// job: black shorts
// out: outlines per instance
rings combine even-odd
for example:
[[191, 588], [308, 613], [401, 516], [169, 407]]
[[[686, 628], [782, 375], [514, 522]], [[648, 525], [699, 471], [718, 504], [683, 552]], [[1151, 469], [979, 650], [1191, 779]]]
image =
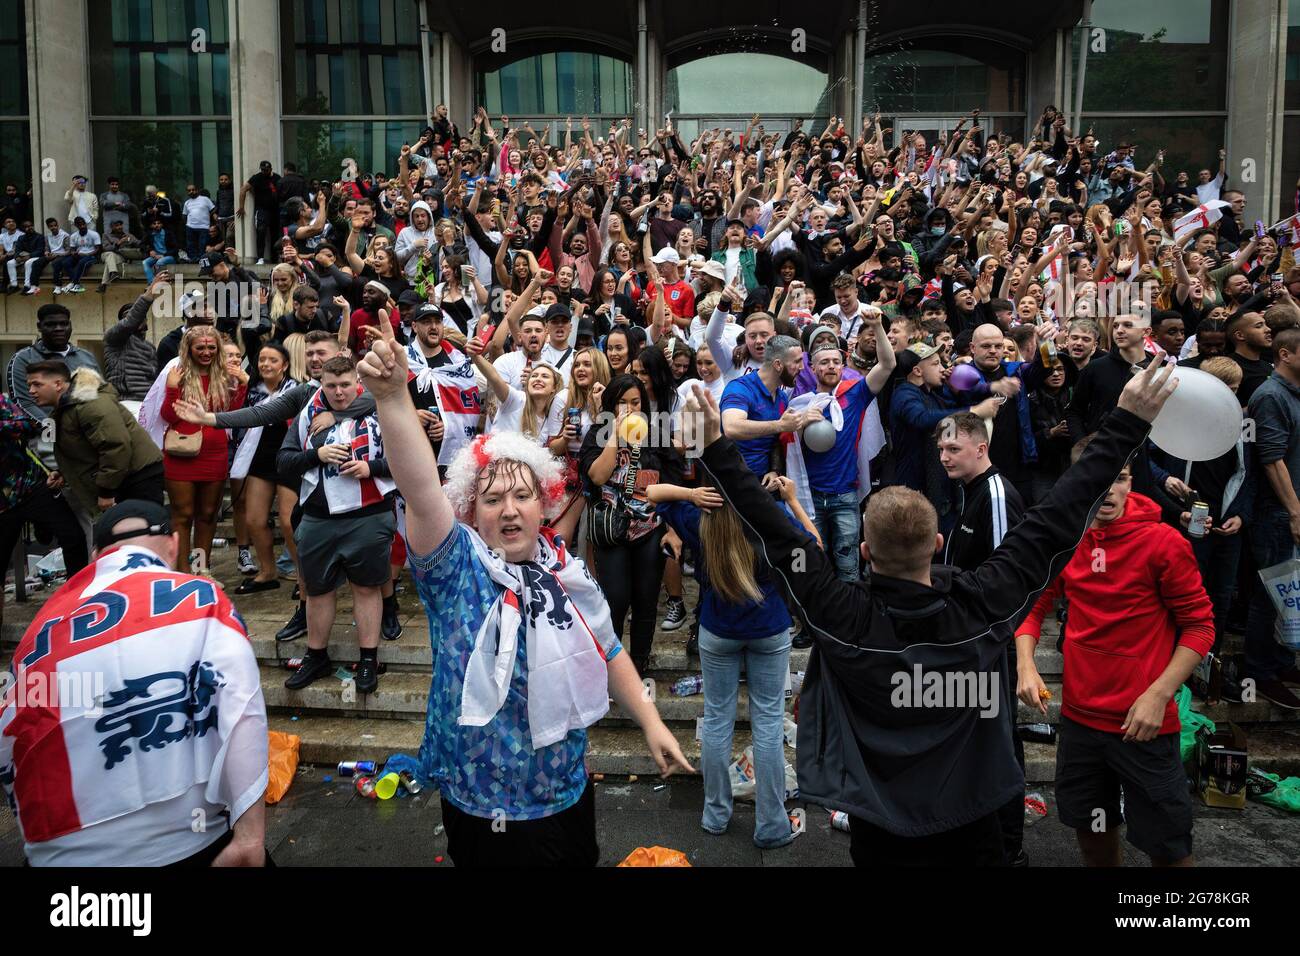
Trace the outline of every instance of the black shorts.
[[335, 591], [345, 580], [357, 586], [380, 587], [391, 578], [390, 556], [395, 527], [395, 515], [389, 511], [357, 517], [320, 518], [304, 513], [293, 535], [298, 549], [302, 588], [308, 596], [321, 596]]
[[[1072, 828], [1102, 832], [1126, 821], [1126, 837], [1131, 844], [1161, 863], [1179, 861], [1192, 853], [1193, 806], [1188, 782], [1180, 757], [1178, 733], [1163, 734], [1148, 742], [1124, 741], [1122, 734], [1096, 730], [1061, 716], [1056, 759], [1056, 796], [1061, 823]], [[1121, 792], [1124, 804], [1121, 812]]]
[[470, 815], [442, 800], [442, 820], [447, 838], [447, 854], [457, 867], [556, 867], [587, 868], [596, 866], [599, 858], [599, 848], [596, 838], [593, 788], [590, 779], [582, 796], [572, 807], [553, 815], [534, 820], [497, 822], [492, 819]]

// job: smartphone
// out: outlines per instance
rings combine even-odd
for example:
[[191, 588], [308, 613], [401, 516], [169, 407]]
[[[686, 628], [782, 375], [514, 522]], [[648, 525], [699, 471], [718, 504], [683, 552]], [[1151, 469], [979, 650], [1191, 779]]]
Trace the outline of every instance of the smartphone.
[[495, 326], [488, 324], [478, 332], [478, 338], [486, 345], [491, 339], [494, 333]]
[[1021, 247], [1019, 243], [1015, 243], [1011, 248], [1009, 252], [1011, 257], [1013, 261], [1018, 257], [1021, 251]]
[[1265, 235], [1265, 228], [1264, 223], [1260, 220], [1256, 220], [1254, 226], [1254, 234], [1256, 239], [1262, 239]]

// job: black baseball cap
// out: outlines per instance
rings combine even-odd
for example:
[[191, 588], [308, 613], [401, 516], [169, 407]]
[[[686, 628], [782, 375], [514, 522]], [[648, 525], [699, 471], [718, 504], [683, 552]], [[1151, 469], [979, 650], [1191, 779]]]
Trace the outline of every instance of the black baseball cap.
[[[155, 535], [168, 535], [172, 532], [169, 509], [155, 502], [138, 499], [128, 499], [114, 505], [101, 514], [94, 526], [94, 547], [102, 550], [118, 542], [131, 538]], [[121, 521], [134, 516], [146, 520], [147, 527], [113, 534], [112, 528]]]
[[550, 306], [543, 317], [543, 320], [548, 323], [557, 320], [567, 322], [572, 321], [572, 316], [568, 308], [558, 302]]
[[412, 324], [419, 322], [442, 322], [444, 317], [442, 311], [437, 305], [430, 303], [425, 303], [412, 311], [409, 320]]
[[399, 307], [404, 306], [418, 306], [424, 301], [417, 292], [409, 288], [402, 291], [397, 298], [397, 303]]

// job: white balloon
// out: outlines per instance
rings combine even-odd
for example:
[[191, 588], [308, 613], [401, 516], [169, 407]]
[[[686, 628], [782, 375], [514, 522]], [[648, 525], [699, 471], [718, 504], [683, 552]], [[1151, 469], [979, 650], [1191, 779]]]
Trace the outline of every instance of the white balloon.
[[1189, 367], [1178, 367], [1173, 374], [1179, 384], [1155, 419], [1149, 438], [1163, 451], [1187, 461], [1206, 461], [1215, 459], [1234, 448], [1242, 430], [1243, 413], [1235, 393], [1219, 379], [1201, 370]]
[[803, 432], [804, 443], [809, 450], [820, 453], [826, 452], [834, 446], [836, 438], [836, 432], [833, 425], [827, 420], [823, 419], [807, 426]]

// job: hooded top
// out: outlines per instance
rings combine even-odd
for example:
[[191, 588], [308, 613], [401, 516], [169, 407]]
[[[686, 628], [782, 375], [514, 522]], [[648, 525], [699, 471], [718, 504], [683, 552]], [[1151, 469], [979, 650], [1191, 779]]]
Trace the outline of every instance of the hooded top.
[[[407, 219], [408, 225], [401, 231], [394, 246], [394, 253], [401, 264], [408, 279], [414, 279], [419, 258], [416, 254], [415, 243], [422, 238], [426, 241], [430, 250], [437, 246], [436, 229], [436, 220], [428, 203], [421, 199], [412, 204]], [[423, 210], [430, 218], [429, 228], [423, 230], [416, 229], [414, 215], [417, 210]]]
[[[1214, 646], [1213, 608], [1204, 588], [1189, 541], [1178, 531], [1161, 521], [1160, 507], [1148, 497], [1130, 491], [1123, 515], [1106, 525], [1088, 530], [1064, 570], [1041, 597], [1017, 633], [1039, 637], [1044, 617], [1063, 594], [1069, 602], [1070, 614], [1065, 634], [1062, 714], [1074, 721], [1104, 732], [1120, 733], [1130, 708], [1167, 666], [1177, 645], [1185, 645], [1203, 656]], [[1177, 733], [1181, 727], [1174, 701], [1167, 702], [1160, 734]]]

